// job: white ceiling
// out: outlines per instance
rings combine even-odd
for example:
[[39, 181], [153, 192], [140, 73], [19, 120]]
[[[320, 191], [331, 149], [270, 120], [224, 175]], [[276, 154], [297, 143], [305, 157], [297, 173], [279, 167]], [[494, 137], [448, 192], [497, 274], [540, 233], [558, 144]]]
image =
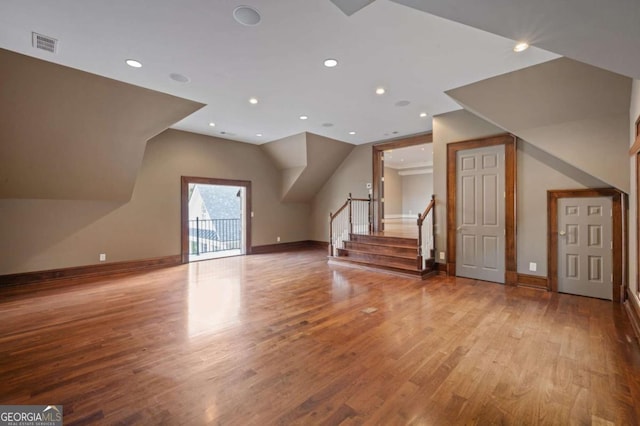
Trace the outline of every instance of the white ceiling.
[[[185, 0], [41, 1], [0, 1], [0, 47], [46, 60], [207, 104], [204, 108], [173, 126], [179, 129], [218, 136], [258, 144], [306, 131], [343, 141], [358, 144], [424, 132], [431, 129], [431, 116], [460, 108], [443, 91], [556, 58], [555, 54], [536, 48], [517, 54], [512, 51], [514, 41], [425, 13], [387, 0], [378, 0], [349, 17], [328, 0], [267, 0], [246, 2], [261, 11], [262, 22], [254, 27], [243, 26], [234, 21], [232, 13], [238, 1]], [[59, 52], [55, 55], [34, 49], [31, 45], [32, 30], [59, 39]], [[169, 79], [169, 73], [180, 73], [192, 79], [186, 85]], [[140, 69], [129, 68], [123, 61], [133, 57], [144, 64]], [[337, 58], [340, 64], [331, 70], [321, 64], [325, 58]], [[374, 95], [378, 85], [387, 88], [385, 96]], [[406, 107], [394, 106], [400, 100], [411, 101]], [[257, 105], [247, 103], [250, 96], [260, 99]], [[302, 113], [310, 118], [304, 121], [297, 119]], [[430, 116], [420, 119], [419, 112], [427, 112]], [[322, 123], [332, 123], [334, 127], [323, 127]], [[207, 126], [210, 121], [217, 123], [214, 128]]]
[[384, 152], [384, 166], [400, 170], [415, 168], [433, 168], [433, 144], [423, 144], [385, 151]]

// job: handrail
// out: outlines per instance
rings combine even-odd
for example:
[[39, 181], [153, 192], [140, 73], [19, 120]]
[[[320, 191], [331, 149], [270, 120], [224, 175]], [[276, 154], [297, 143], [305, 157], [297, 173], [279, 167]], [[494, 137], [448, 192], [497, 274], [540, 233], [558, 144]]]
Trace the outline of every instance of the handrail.
[[343, 205], [337, 210], [335, 214], [329, 213], [330, 219], [332, 219], [335, 217], [345, 209], [348, 205], [350, 200], [348, 198]]
[[[329, 212], [329, 256], [334, 256], [334, 246], [336, 241], [342, 241], [338, 237], [334, 235], [334, 220], [338, 219], [338, 228], [337, 233], [341, 235], [354, 233], [354, 209], [353, 202], [367, 202], [366, 211], [366, 220], [364, 214], [364, 208], [360, 205], [355, 205], [356, 219], [356, 223], [360, 229], [366, 221], [367, 232], [371, 232], [373, 227], [371, 205], [371, 194], [366, 199], [362, 198], [353, 198], [350, 192], [348, 197], [344, 204], [334, 213]], [[339, 216], [348, 206], [348, 217], [339, 219]], [[337, 243], [339, 249], [342, 243]]]
[[424, 222], [430, 213], [432, 213], [432, 217], [431, 226], [432, 224], [431, 235], [432, 239], [430, 252], [429, 254], [429, 258], [435, 258], [435, 208], [435, 195], [431, 195], [431, 200], [427, 206], [422, 214], [418, 214], [417, 222], [418, 230], [417, 264], [419, 269], [422, 270], [424, 267], [424, 255], [427, 253], [423, 253], [423, 244], [422, 227]]
[[431, 210], [434, 208], [435, 204], [435, 195], [432, 195], [430, 203], [428, 205], [425, 209], [422, 215], [418, 215], [419, 226], [422, 225], [422, 224]]

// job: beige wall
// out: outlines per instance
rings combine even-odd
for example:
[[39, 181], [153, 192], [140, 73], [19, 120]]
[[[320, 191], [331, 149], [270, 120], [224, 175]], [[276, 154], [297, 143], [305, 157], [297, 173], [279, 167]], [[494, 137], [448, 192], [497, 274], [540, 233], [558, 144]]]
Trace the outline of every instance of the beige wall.
[[460, 110], [433, 117], [433, 135], [434, 173], [433, 190], [436, 197], [436, 252], [445, 252], [445, 260], [441, 260], [436, 253], [437, 262], [446, 263], [446, 240], [447, 236], [446, 223], [446, 145], [449, 143], [503, 133], [503, 130], [464, 110]]
[[385, 167], [384, 170], [384, 206], [385, 216], [390, 215], [399, 215], [403, 214], [403, 193], [402, 178], [396, 169]]
[[372, 144], [356, 146], [340, 165], [314, 198], [311, 205], [311, 225], [310, 239], [318, 241], [328, 241], [328, 229], [329, 213], [334, 212], [345, 202], [350, 191], [355, 198], [366, 198], [368, 194], [366, 184], [371, 183], [372, 175]]
[[402, 201], [402, 210], [403, 214], [415, 217], [427, 207], [433, 192], [433, 173], [425, 173], [423, 174], [407, 175], [401, 176], [402, 184], [402, 192], [403, 196]]
[[[574, 189], [604, 187], [608, 187], [607, 184], [552, 156], [526, 141], [518, 140], [517, 161], [517, 206], [516, 210], [517, 220], [517, 272], [530, 275], [547, 276], [547, 190], [558, 189]], [[537, 263], [537, 271], [529, 271], [529, 262]]]
[[[571, 165], [522, 140], [518, 140], [517, 163], [517, 207], [516, 212], [517, 242], [517, 272], [525, 274], [547, 276], [547, 248], [546, 244], [547, 210], [547, 189], [575, 189], [591, 187], [607, 187], [608, 185]], [[438, 222], [436, 229], [436, 237], [437, 251], [446, 251], [446, 143], [472, 139], [505, 132], [499, 128], [466, 111], [462, 110], [434, 117], [434, 190], [437, 200], [436, 215]], [[529, 270], [529, 262], [535, 262], [537, 267], [535, 272]]]
[[[633, 156], [629, 159], [631, 168], [630, 179], [629, 215], [629, 285], [632, 294], [634, 294], [640, 305], [640, 297], [637, 295], [640, 289], [637, 280], [637, 267], [638, 251], [636, 238], [637, 226], [637, 217], [636, 180], [635, 182], [636, 172], [635, 157]], [[634, 80], [632, 89], [630, 109], [630, 145], [633, 144], [635, 137], [635, 122], [640, 115], [640, 80]]]
[[305, 204], [284, 204], [280, 202], [281, 175], [269, 158], [258, 146], [168, 129], [148, 142], [131, 201], [124, 204], [104, 202], [0, 199], [0, 275], [98, 263], [98, 253], [106, 253], [108, 261], [133, 260], [180, 254], [180, 175], [247, 180], [252, 181], [252, 206], [255, 216], [252, 221], [252, 245], [274, 244], [278, 235], [282, 242], [309, 240], [309, 206]]

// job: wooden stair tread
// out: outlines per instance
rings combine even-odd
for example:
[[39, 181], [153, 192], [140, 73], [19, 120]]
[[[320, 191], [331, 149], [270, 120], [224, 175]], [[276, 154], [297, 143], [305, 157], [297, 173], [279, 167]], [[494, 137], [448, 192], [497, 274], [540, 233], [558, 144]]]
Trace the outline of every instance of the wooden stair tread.
[[349, 234], [350, 241], [359, 242], [366, 242], [382, 244], [387, 245], [391, 245], [403, 247], [412, 247], [417, 248], [417, 238], [398, 237], [377, 235], [361, 234]]
[[358, 267], [370, 270], [376, 270], [385, 272], [396, 273], [400, 275], [407, 275], [417, 277], [423, 279], [437, 274], [436, 269], [426, 269], [421, 271], [417, 269], [406, 269], [402, 267], [391, 266], [382, 264], [369, 263], [361, 260], [341, 256], [339, 257], [329, 257], [329, 262], [346, 266]]
[[376, 253], [364, 252], [342, 249], [338, 249], [338, 257], [349, 258], [352, 260], [373, 265], [382, 265], [396, 268], [406, 270], [418, 271], [417, 264], [416, 265], [417, 260], [414, 258], [399, 257], [395, 256], [381, 255]]
[[344, 240], [345, 242], [362, 244], [365, 245], [384, 247], [396, 248], [401, 249], [412, 249], [417, 251], [417, 243], [415, 247], [413, 246], [409, 247], [404, 245], [395, 245], [389, 244], [375, 243], [363, 241]]
[[364, 254], [374, 256], [380, 256], [385, 257], [396, 258], [406, 260], [416, 261], [417, 256], [415, 253], [411, 255], [407, 255], [387, 253], [381, 253], [363, 250], [355, 249], [351, 249], [346, 248], [342, 249], [338, 249], [345, 251], [358, 254]]

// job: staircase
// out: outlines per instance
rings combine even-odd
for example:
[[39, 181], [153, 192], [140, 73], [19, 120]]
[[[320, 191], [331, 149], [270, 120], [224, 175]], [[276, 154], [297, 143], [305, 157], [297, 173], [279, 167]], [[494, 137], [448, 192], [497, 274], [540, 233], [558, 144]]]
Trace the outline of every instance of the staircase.
[[417, 238], [407, 237], [406, 234], [397, 235], [373, 232], [371, 209], [371, 199], [354, 199], [350, 193], [347, 202], [334, 214], [330, 214], [330, 235], [329, 253], [330, 263], [369, 268], [388, 271], [395, 273], [425, 278], [436, 273], [436, 267], [434, 257], [435, 251], [433, 227], [433, 209], [435, 202], [434, 196], [422, 215], [418, 215], [416, 231], [409, 231], [409, 236], [416, 232]]
[[350, 234], [348, 240], [343, 241], [344, 248], [337, 248], [335, 257], [331, 259], [333, 263], [348, 264], [367, 267], [416, 276], [424, 278], [435, 273], [434, 262], [430, 259], [424, 263], [428, 265], [419, 265], [420, 261], [417, 255], [418, 239], [392, 236], [376, 235]]

